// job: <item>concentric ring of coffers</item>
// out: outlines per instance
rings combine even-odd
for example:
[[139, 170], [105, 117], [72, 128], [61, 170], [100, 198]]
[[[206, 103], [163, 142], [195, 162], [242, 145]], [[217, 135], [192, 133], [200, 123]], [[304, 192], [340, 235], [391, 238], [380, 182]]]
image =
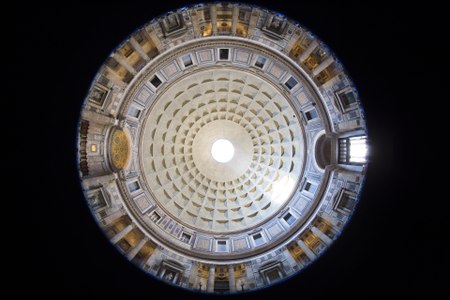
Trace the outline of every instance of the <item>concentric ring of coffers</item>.
[[[236, 293], [265, 287], [296, 274], [321, 255], [341, 232], [357, 203], [367, 167], [367, 136], [363, 112], [356, 89], [333, 53], [306, 29], [283, 15], [260, 8], [241, 4], [214, 3], [180, 9], [155, 19], [133, 33], [110, 56], [95, 77], [82, 110], [79, 131], [79, 168], [83, 189], [92, 212], [109, 239], [127, 258], [147, 273], [173, 285], [208, 293]], [[222, 163], [214, 159], [211, 150], [215, 142], [223, 139], [230, 141], [234, 151], [231, 159]]]

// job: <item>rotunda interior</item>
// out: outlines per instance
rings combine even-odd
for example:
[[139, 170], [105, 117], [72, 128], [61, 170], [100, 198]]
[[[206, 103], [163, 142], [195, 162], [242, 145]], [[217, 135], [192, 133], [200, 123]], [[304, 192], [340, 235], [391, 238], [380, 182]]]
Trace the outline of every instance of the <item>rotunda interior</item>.
[[154, 19], [131, 34], [111, 53], [94, 78], [82, 108], [78, 136], [78, 158], [80, 179], [90, 210], [105, 234], [123, 255], [143, 271], [167, 283], [190, 290], [209, 293], [240, 293], [264, 288], [297, 274], [320, 256], [341, 233], [356, 207], [366, 174], [369, 148], [364, 111], [356, 88], [338, 59], [324, 43], [296, 21], [276, 12], [246, 4], [210, 3], [181, 8]]

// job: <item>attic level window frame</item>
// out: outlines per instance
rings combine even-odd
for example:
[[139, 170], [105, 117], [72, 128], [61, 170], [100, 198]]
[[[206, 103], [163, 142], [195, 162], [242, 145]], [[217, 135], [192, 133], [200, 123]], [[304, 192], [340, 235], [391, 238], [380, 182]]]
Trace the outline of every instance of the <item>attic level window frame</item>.
[[261, 69], [263, 69], [265, 65], [267, 62], [267, 58], [263, 56], [258, 56], [254, 64], [257, 67]]
[[186, 243], [190, 243], [191, 239], [192, 239], [192, 235], [187, 233], [183, 232], [181, 236], [181, 241]]
[[[228, 48], [219, 48], [218, 51], [218, 55], [219, 61], [229, 61], [230, 59], [230, 49]], [[226, 51], [226, 58], [223, 58], [222, 55], [223, 51]]]
[[290, 225], [294, 224], [297, 219], [291, 212], [288, 212], [282, 217], [285, 222], [290, 226]]
[[315, 194], [317, 190], [318, 186], [318, 185], [309, 181], [306, 181], [303, 187], [303, 190], [311, 194]]
[[183, 56], [182, 55], [181, 59], [185, 68], [192, 66], [194, 64], [192, 58], [193, 57], [189, 54], [187, 54]]
[[128, 115], [134, 118], [139, 119], [140, 116], [142, 111], [138, 108], [134, 106], [130, 106], [128, 110]]
[[216, 252], [227, 252], [229, 251], [228, 246], [228, 242], [225, 240], [217, 240], [216, 243]]
[[298, 81], [292, 76], [290, 76], [290, 78], [283, 84], [290, 90], [291, 90], [298, 85]]
[[310, 110], [305, 112], [305, 116], [308, 122], [313, 120], [318, 119], [319, 116], [317, 111], [316, 108], [314, 108]]
[[133, 181], [127, 184], [127, 187], [130, 193], [133, 193], [141, 189], [139, 182], [136, 180], [134, 181]]
[[150, 82], [155, 89], [157, 89], [162, 83], [161, 79], [156, 75], [154, 75], [154, 76], [150, 81]]
[[263, 235], [261, 234], [263, 233], [255, 233], [257, 234], [253, 234], [252, 237], [255, 247], [257, 247], [263, 245], [265, 243], [265, 239]]

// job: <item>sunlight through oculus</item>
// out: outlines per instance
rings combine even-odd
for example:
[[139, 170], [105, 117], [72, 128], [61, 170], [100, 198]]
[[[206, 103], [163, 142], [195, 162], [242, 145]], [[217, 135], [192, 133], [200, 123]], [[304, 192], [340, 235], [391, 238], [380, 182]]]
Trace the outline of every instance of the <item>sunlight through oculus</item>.
[[223, 163], [229, 162], [233, 157], [234, 155], [234, 147], [232, 143], [228, 140], [224, 139], [220, 139], [213, 143], [211, 150], [212, 157], [218, 162]]

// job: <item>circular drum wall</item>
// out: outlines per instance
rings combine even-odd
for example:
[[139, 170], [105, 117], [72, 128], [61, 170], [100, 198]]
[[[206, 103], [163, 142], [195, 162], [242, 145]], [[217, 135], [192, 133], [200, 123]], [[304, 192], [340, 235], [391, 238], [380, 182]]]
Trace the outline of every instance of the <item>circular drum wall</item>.
[[135, 31], [114, 51], [99, 70], [90, 88], [81, 112], [78, 149], [79, 173], [89, 207], [106, 235], [119, 251], [143, 271], [168, 283], [192, 290], [211, 293], [238, 293], [267, 287], [299, 272], [323, 253], [340, 234], [356, 206], [366, 171], [368, 151], [364, 114], [357, 91], [341, 64], [326, 45], [307, 30], [281, 14], [257, 7], [241, 4], [214, 3], [183, 8], [159, 17]]

